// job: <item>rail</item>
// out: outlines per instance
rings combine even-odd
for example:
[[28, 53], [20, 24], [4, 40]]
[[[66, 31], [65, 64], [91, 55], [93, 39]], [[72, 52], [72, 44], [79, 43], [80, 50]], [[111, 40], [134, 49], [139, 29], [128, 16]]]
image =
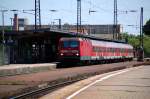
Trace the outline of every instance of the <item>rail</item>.
[[[38, 88], [36, 85], [36, 88], [30, 88], [30, 90], [28, 90], [19, 94], [18, 92], [18, 94], [13, 96], [10, 98], [8, 99], [30, 99], [28, 98], [32, 99], [36, 99], [47, 94], [60, 88], [73, 83], [87, 78], [92, 76], [105, 73], [113, 71], [122, 69], [127, 68], [131, 68], [126, 66], [127, 65], [123, 65], [121, 66], [112, 68], [100, 70], [92, 72], [80, 74], [72, 76], [65, 78], [58, 79], [54, 81], [45, 83], [43, 84], [38, 85]], [[145, 63], [137, 63], [139, 64], [134, 64], [133, 67], [142, 65]]]
[[46, 87], [31, 91], [23, 94], [12, 97], [9, 99], [21, 99], [34, 98], [32, 97], [36, 98], [40, 97], [46, 94], [47, 93], [51, 93], [49, 92], [53, 91], [57, 89], [65, 86], [73, 83], [87, 78], [89, 76], [83, 76], [85, 77], [81, 77], [77, 79], [66, 80], [68, 81], [58, 83], [53, 85], [47, 85]]

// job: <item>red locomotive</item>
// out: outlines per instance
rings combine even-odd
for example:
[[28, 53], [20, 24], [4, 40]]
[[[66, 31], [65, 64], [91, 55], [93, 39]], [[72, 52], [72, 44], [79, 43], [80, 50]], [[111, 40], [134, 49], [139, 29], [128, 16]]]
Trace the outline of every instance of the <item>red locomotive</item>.
[[133, 47], [131, 45], [123, 43], [110, 41], [102, 40], [95, 40], [87, 38], [73, 37], [68, 37], [64, 38], [61, 38], [59, 42], [59, 48], [58, 46], [59, 54], [59, 58], [61, 62], [68, 62], [66, 63], [73, 62], [83, 62], [87, 63], [94, 62], [108, 61], [121, 60], [132, 60], [133, 56]]

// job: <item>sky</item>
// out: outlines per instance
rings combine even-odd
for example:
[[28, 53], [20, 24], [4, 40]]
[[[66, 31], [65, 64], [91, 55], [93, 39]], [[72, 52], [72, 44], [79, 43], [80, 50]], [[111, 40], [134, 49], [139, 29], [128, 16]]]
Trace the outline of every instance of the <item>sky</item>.
[[[130, 34], [134, 34], [138, 35], [139, 33], [140, 13], [140, 8], [143, 7], [144, 11], [143, 15], [144, 17], [144, 23], [145, 25], [146, 21], [150, 19], [150, 8], [149, 3], [150, 5], [150, 0], [117, 0], [118, 6], [118, 24], [121, 24], [121, 29], [123, 32], [127, 32]], [[77, 0], [41, 0], [41, 18], [42, 24], [47, 25], [52, 24], [50, 23], [55, 22], [55, 24], [58, 24], [58, 20], [54, 20], [56, 19], [60, 19], [62, 20], [62, 24], [68, 23], [69, 24], [73, 24], [75, 25], [77, 23], [76, 18], [77, 20], [76, 16]], [[113, 5], [114, 0], [81, 0], [82, 8], [82, 24], [113, 24]], [[10, 10], [7, 12], [5, 14], [5, 25], [10, 25], [11, 23], [10, 18], [12, 18], [14, 13], [15, 12], [9, 11], [16, 9], [20, 11], [17, 12], [19, 18], [26, 18], [29, 20], [29, 24], [34, 24], [34, 15], [25, 13], [24, 14], [22, 10], [27, 10], [34, 9], [34, 6], [35, 0], [0, 0], [0, 10], [4, 10], [5, 9]], [[89, 14], [89, 10], [92, 10], [97, 11]], [[0, 15], [0, 26], [2, 23], [2, 18]], [[129, 12], [132, 10], [136, 10], [136, 12]], [[56, 12], [53, 12], [49, 10], [56, 10]], [[132, 26], [127, 26], [129, 25], [134, 25]], [[127, 13], [123, 12], [126, 11], [127, 11]], [[34, 12], [29, 12], [32, 13]]]

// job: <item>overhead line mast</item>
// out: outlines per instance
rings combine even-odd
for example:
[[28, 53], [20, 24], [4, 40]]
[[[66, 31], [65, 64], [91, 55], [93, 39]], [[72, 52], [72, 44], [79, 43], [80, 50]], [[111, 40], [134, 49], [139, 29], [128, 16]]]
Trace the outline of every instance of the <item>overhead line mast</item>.
[[117, 27], [118, 29], [117, 22], [118, 20], [117, 19], [118, 15], [117, 17], [118, 13], [117, 15], [117, 0], [114, 0], [114, 19], [113, 32], [113, 39], [118, 39]]
[[77, 33], [81, 32], [81, 0], [77, 0]]
[[40, 0], [35, 0], [35, 30], [42, 28], [41, 27], [41, 15], [40, 10], [41, 12], [40, 7]]

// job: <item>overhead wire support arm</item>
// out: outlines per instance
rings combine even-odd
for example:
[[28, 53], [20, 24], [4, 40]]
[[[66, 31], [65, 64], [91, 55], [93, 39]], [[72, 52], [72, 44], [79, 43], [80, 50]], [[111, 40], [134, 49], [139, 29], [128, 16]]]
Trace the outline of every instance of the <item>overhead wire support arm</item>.
[[35, 15], [35, 13], [31, 13], [29, 12], [34, 12], [36, 11], [32, 9], [30, 10], [23, 10], [22, 9], [23, 13], [32, 14], [30, 15]]

